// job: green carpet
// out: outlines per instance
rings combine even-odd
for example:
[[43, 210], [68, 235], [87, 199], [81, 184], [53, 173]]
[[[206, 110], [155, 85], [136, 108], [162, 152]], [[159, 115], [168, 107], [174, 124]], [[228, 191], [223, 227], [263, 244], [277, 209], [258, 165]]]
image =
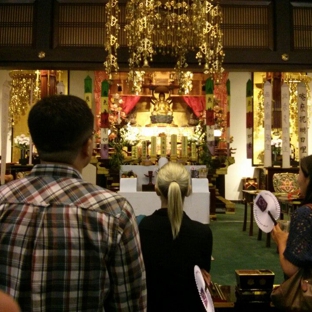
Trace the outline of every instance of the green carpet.
[[280, 267], [276, 245], [271, 238], [271, 247], [265, 247], [266, 234], [263, 232], [261, 241], [257, 240], [258, 228], [255, 221], [253, 223], [254, 227], [253, 236], [248, 236], [249, 226], [249, 221], [247, 224], [247, 231], [242, 232], [243, 222], [243, 216], [244, 208], [243, 204], [236, 204], [235, 214], [217, 214], [217, 220], [210, 222], [210, 226], [213, 233], [213, 258], [211, 270], [212, 281], [222, 285], [236, 285], [235, 269], [269, 269], [275, 273], [274, 283], [279, 285], [283, 280], [283, 273]]

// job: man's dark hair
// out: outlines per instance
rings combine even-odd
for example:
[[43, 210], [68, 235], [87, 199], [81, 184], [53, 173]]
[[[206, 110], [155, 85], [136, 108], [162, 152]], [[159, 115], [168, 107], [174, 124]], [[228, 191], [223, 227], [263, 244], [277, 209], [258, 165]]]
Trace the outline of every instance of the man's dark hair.
[[34, 144], [38, 150], [39, 156], [42, 160], [70, 163], [77, 155], [80, 148], [93, 133], [94, 119], [93, 113], [86, 102], [82, 99], [76, 96], [70, 95], [53, 95], [55, 96], [46, 97], [38, 101], [30, 110], [28, 118], [28, 127]]

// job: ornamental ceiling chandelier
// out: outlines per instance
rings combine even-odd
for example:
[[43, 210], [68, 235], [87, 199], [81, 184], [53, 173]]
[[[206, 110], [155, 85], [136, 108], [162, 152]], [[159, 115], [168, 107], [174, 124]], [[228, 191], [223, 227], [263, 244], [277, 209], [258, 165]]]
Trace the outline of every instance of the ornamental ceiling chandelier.
[[[188, 66], [187, 61], [187, 54], [191, 52], [195, 53], [199, 66], [203, 66], [203, 73], [218, 79], [220, 75], [224, 70], [222, 66], [224, 58], [223, 43], [222, 45], [223, 34], [221, 29], [222, 19], [222, 14], [218, 0], [175, 0], [171, 1], [161, 0], [129, 0], [126, 5], [125, 23], [124, 30], [126, 33], [127, 44], [129, 51], [129, 70], [132, 71], [148, 68], [153, 59], [154, 55], [159, 54], [166, 56], [170, 56], [176, 59], [175, 69], [178, 76]], [[106, 26], [106, 37], [105, 48], [107, 55], [104, 65], [107, 73], [110, 77], [113, 71], [118, 71], [117, 49], [121, 45], [118, 41], [120, 28], [118, 0], [109, 0], [106, 6], [107, 21]]]

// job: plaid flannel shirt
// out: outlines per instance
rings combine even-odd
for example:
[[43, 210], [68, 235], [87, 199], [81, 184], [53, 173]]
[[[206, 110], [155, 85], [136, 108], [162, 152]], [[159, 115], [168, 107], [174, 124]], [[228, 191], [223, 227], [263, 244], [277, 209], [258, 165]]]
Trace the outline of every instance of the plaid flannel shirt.
[[125, 199], [117, 194], [82, 180], [80, 173], [69, 166], [53, 165], [36, 165], [28, 176], [4, 185], [0, 189], [0, 288], [18, 300], [23, 312], [30, 311], [104, 311], [146, 311], [146, 289], [145, 270], [142, 256], [138, 230], [133, 209]]

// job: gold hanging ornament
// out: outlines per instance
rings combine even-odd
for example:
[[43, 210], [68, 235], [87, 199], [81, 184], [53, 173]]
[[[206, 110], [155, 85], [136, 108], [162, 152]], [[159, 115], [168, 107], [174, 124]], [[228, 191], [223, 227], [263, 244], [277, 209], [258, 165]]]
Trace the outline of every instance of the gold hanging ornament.
[[[222, 64], [224, 59], [223, 42], [223, 34], [221, 29], [222, 19], [222, 12], [220, 8], [218, 0], [181, 0], [175, 1], [143, 0], [129, 0], [126, 5], [125, 24], [124, 28], [126, 32], [127, 43], [129, 51], [129, 68], [130, 72], [149, 67], [149, 62], [153, 62], [153, 56], [157, 54], [174, 57], [176, 61], [175, 69], [178, 77], [187, 66], [187, 55], [191, 52], [195, 53], [199, 66], [203, 66], [203, 72], [213, 78], [218, 82], [223, 69]], [[114, 71], [118, 70], [117, 59], [117, 53], [120, 24], [119, 18], [118, 0], [109, 0], [106, 6], [106, 12], [107, 16], [105, 49], [107, 53], [106, 61], [103, 63], [109, 76]]]
[[25, 115], [30, 105], [31, 105], [40, 99], [41, 95], [40, 85], [39, 84], [40, 80], [39, 77], [40, 73], [39, 71], [25, 70], [12, 70], [9, 74], [12, 79], [11, 84], [10, 94], [9, 109], [9, 117], [12, 124], [13, 125], [18, 122], [21, 116]]

